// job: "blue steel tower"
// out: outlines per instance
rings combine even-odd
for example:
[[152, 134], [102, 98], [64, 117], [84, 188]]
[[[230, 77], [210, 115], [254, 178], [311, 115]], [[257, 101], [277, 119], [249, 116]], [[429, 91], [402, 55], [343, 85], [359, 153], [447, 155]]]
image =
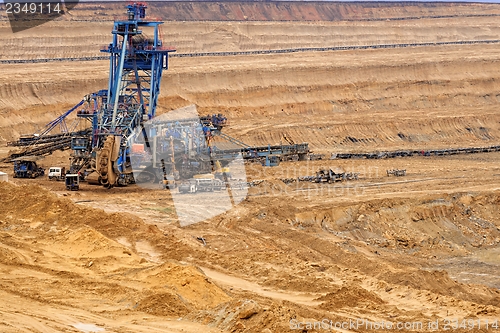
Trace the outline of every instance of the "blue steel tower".
[[160, 85], [163, 69], [168, 69], [168, 53], [176, 50], [165, 48], [159, 37], [159, 27], [164, 22], [145, 21], [147, 5], [140, 3], [135, 3], [127, 6], [128, 19], [114, 22], [112, 42], [107, 48], [100, 51], [110, 53], [109, 81], [107, 95], [102, 97], [102, 103], [100, 112], [96, 113], [93, 120], [93, 132], [92, 147], [95, 154], [95, 170], [98, 174], [100, 183], [105, 186], [110, 187], [118, 183], [125, 182], [127, 177], [132, 176], [132, 171], [130, 159], [130, 140], [135, 131], [142, 129], [147, 139], [143, 125], [144, 121], [154, 118], [160, 89]]

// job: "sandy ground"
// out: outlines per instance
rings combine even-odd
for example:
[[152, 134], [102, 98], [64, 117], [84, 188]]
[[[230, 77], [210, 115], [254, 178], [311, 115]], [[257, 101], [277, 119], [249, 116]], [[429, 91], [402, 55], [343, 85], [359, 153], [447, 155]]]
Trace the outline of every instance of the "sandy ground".
[[[328, 52], [306, 52], [293, 54], [225, 57], [170, 58], [170, 69], [163, 78], [159, 113], [195, 103], [200, 113], [224, 112], [232, 121], [228, 133], [250, 144], [278, 143], [284, 133], [297, 142], [308, 142], [317, 152], [387, 149], [406, 147], [433, 148], [456, 146], [487, 145], [499, 135], [497, 114], [499, 69], [498, 62], [499, 44], [485, 45], [460, 45], [395, 49]], [[270, 22], [234, 23], [208, 24], [173, 22], [168, 38], [173, 44], [192, 37], [194, 30], [203, 32], [197, 41], [198, 50], [179, 42], [178, 52], [235, 50], [263, 49], [283, 47], [345, 45], [426, 41], [496, 39], [495, 17], [414, 20], [410, 22], [360, 22], [328, 22], [324, 24], [303, 23], [291, 30], [291, 23], [276, 24], [276, 30]], [[2, 64], [0, 94], [0, 140], [10, 141], [22, 134], [34, 131], [81, 100], [84, 94], [107, 87], [107, 61], [32, 64]], [[109, 29], [104, 22], [97, 22], [96, 38], [79, 40], [71, 37], [47, 38], [46, 44], [55, 45], [68, 54], [47, 54], [47, 56], [81, 56], [80, 50], [71, 48], [73, 43], [79, 47], [90, 39], [89, 49], [99, 49], [100, 39], [109, 37]], [[24, 59], [41, 53], [31, 48], [23, 36], [2, 34], [3, 42], [17, 44], [22, 51], [15, 57]], [[49, 36], [59, 30], [63, 22], [48, 23]], [[329, 35], [330, 28], [348, 39], [345, 43]], [[75, 32], [89, 33], [82, 22], [76, 22]], [[373, 115], [370, 122], [365, 122], [366, 112]], [[298, 34], [296, 29], [304, 29], [304, 34]], [[303, 41], [309, 35], [318, 37]], [[416, 38], [420, 33], [426, 38]], [[289, 30], [290, 36], [282, 37]]]
[[[14, 181], [18, 186], [2, 184], [2, 270], [2, 290], [25, 306], [5, 311], [4, 329], [50, 330], [59, 331], [80, 323], [92, 324], [112, 332], [142, 331], [199, 331], [194, 322], [223, 330], [250, 331], [267, 327], [273, 332], [287, 332], [292, 318], [308, 321], [326, 318], [343, 322], [351, 317], [372, 320], [428, 322], [432, 320], [457, 317], [495, 320], [498, 314], [500, 264], [498, 253], [500, 238], [498, 215], [499, 172], [497, 164], [499, 153], [470, 156], [381, 160], [289, 162], [268, 171], [251, 163], [247, 170], [250, 179], [266, 179], [263, 183], [249, 190], [248, 198], [233, 209], [208, 221], [180, 229], [176, 220], [175, 211], [168, 191], [143, 189], [133, 186], [108, 190], [86, 185], [78, 192], [64, 192], [62, 183], [43, 179]], [[327, 185], [301, 184], [286, 185], [278, 179], [326, 166], [361, 172], [358, 181]], [[390, 178], [385, 175], [385, 168], [407, 168], [407, 177]], [[192, 197], [193, 204], [203, 199], [202, 195]], [[247, 319], [240, 318], [247, 311], [253, 314]], [[41, 315], [47, 311], [66, 315]], [[13, 318], [25, 318], [20, 326]], [[206, 246], [196, 238], [204, 237]]]
[[[269, 169], [252, 162], [245, 165], [248, 179], [263, 181], [248, 190], [247, 198], [227, 212], [186, 227], [180, 226], [170, 191], [132, 186], [109, 190], [84, 183], [80, 192], [65, 192], [63, 183], [40, 178], [34, 180], [12, 179], [11, 164], [0, 164], [0, 170], [9, 173], [10, 182], [0, 184], [0, 332], [300, 332], [298, 325], [325, 319], [340, 323], [361, 320], [366, 323], [395, 322], [416, 324], [404, 331], [431, 332], [429, 323], [439, 323], [435, 332], [450, 330], [445, 321], [471, 319], [453, 332], [494, 332], [498, 329], [484, 324], [500, 320], [500, 165], [500, 152], [442, 157], [419, 157], [373, 160], [328, 160], [284, 163]], [[229, 57], [173, 58], [163, 80], [159, 113], [195, 103], [200, 113], [221, 112], [228, 116], [230, 124], [224, 131], [250, 144], [279, 143], [283, 134], [297, 142], [309, 142], [314, 152], [368, 151], [405, 148], [475, 147], [499, 144], [498, 94], [500, 45], [477, 45]], [[497, 17], [457, 18], [362, 22], [168, 22], [162, 32], [180, 52], [236, 50], [474, 39], [497, 39]], [[106, 87], [108, 64], [104, 61], [0, 65], [0, 139], [3, 143], [33, 131], [78, 102], [87, 93]], [[29, 31], [0, 35], [0, 44], [20, 47], [19, 53], [2, 47], [1, 59], [95, 55], [95, 47], [108, 42], [110, 23], [71, 22], [73, 29], [60, 29], [69, 23], [62, 21], [43, 25], [44, 38]], [[280, 179], [309, 175], [326, 167], [360, 173], [358, 180], [333, 184], [285, 183]], [[338, 329], [305, 328], [307, 332], [380, 332], [380, 328], [365, 325]], [[186, 195], [187, 202], [201, 215], [208, 213], [205, 194]], [[42, 166], [67, 165], [68, 152], [57, 152], [41, 161]], [[405, 177], [387, 177], [387, 169], [407, 169]], [[0, 157], [12, 148], [1, 146]], [[488, 4], [482, 12], [493, 11]]]

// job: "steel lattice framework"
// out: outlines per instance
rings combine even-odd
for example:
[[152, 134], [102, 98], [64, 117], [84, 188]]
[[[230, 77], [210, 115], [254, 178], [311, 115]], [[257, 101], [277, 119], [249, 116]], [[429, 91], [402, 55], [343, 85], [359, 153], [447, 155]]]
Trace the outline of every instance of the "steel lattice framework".
[[[176, 50], [163, 47], [159, 34], [159, 27], [164, 22], [145, 21], [145, 4], [136, 3], [127, 6], [128, 20], [116, 21], [114, 23], [112, 43], [100, 51], [110, 53], [109, 80], [107, 94], [103, 99], [100, 112], [97, 113], [93, 123], [93, 130], [96, 135], [92, 144], [93, 148], [99, 149], [109, 135], [114, 135], [120, 145], [118, 158], [114, 166], [117, 174], [130, 173], [128, 141], [133, 134], [147, 120], [154, 118], [160, 89], [162, 71], [168, 68], [168, 53]], [[147, 29], [152, 35], [147, 35], [142, 31]]]

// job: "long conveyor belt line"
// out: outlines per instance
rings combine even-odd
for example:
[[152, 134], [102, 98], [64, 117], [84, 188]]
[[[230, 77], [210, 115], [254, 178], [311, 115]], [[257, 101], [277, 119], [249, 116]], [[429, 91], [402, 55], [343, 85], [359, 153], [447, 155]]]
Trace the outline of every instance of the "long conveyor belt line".
[[59, 140], [64, 137], [88, 134], [88, 130], [84, 130], [80, 131], [68, 133], [64, 133], [52, 135], [48, 135], [37, 137], [38, 136], [21, 137], [18, 141], [7, 142], [7, 146], [29, 146], [35, 144], [35, 145], [55, 142]]
[[424, 149], [414, 150], [382, 151], [361, 153], [340, 153], [332, 155], [332, 159], [354, 159], [359, 158], [372, 159], [389, 158], [419, 156], [441, 156], [463, 154], [469, 154], [491, 152], [496, 152], [500, 151], [500, 145], [493, 145], [495, 146], [480, 147], [458, 148], [435, 149], [429, 150]]
[[[436, 149], [428, 150], [422, 149], [387, 151], [366, 152], [362, 153], [357, 152], [349, 153], [342, 153], [332, 154], [331, 159], [371, 159], [392, 158], [401, 157], [424, 156], [444, 156], [462, 154], [471, 154], [493, 152], [500, 152], [500, 145], [494, 145], [492, 146], [480, 147], [458, 148]], [[8, 162], [15, 158], [24, 156], [43, 155], [49, 154], [56, 150], [62, 150], [70, 148], [71, 144], [71, 137], [65, 136], [56, 141], [30, 149], [29, 151], [11, 154], [10, 156], [0, 160], [2, 162]], [[238, 148], [228, 150], [226, 152], [242, 151], [246, 151], [253, 148]], [[218, 150], [217, 154], [223, 154], [226, 150]], [[252, 158], [249, 154], [248, 158]]]
[[[229, 56], [250, 55], [281, 54], [303, 52], [318, 52], [333, 51], [356, 50], [379, 49], [391, 49], [411, 47], [427, 47], [438, 46], [461, 45], [492, 44], [496, 44], [500, 43], [500, 38], [493, 40], [477, 40], [455, 41], [430, 42], [414, 43], [379, 44], [367, 45], [350, 45], [344, 46], [322, 47], [291, 48], [285, 49], [263, 50], [238, 51], [224, 52], [209, 52], [187, 53], [175, 53], [169, 54], [169, 57], [193, 57], [216, 56]], [[0, 64], [40, 63], [50, 62], [83, 61], [110, 60], [108, 56], [91, 56], [89, 57], [66, 57], [50, 58], [28, 59], [6, 59], [0, 60]]]
[[[340, 21], [343, 22], [362, 22], [385, 21], [383, 22], [392, 21], [408, 21], [412, 20], [433, 19], [468, 18], [491, 17], [496, 17], [500, 16], [500, 14], [492, 13], [486, 14], [482, 13], [474, 14], [467, 14], [463, 14], [449, 15], [424, 15], [418, 16], [384, 17], [346, 18], [341, 18]], [[99, 18], [95, 18], [89, 19], [72, 17], [70, 22], [113, 22], [113, 19]], [[291, 23], [300, 22], [303, 20], [297, 20], [290, 19], [286, 20], [279, 20], [279, 22], [286, 22]], [[35, 21], [37, 20], [43, 21], [43, 18], [36, 18], [34, 17], [29, 19]], [[201, 20], [204, 21], [211, 21], [209, 20]], [[221, 21], [225, 21], [222, 18]]]
[[71, 148], [71, 137], [66, 137], [54, 142], [49, 143], [44, 145], [36, 146], [29, 150], [11, 154], [7, 157], [1, 160], [1, 162], [9, 162], [16, 158], [22, 157], [33, 156], [41, 156], [50, 154], [57, 150], [63, 150]]
[[89, 129], [86, 130], [47, 136], [42, 137], [24, 138], [14, 142], [10, 142], [9, 145], [14, 146], [22, 146], [26, 147], [20, 152], [11, 154], [7, 157], [0, 160], [0, 162], [9, 162], [16, 158], [28, 156], [41, 156], [50, 154], [57, 150], [63, 150], [71, 148], [71, 141], [73, 136], [82, 136], [89, 135], [90, 131]]

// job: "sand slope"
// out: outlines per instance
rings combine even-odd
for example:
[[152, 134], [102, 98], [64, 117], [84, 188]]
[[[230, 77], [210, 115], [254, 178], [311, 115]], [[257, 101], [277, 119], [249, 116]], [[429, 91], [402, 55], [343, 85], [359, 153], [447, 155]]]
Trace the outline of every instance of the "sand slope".
[[[10, 184], [0, 183], [0, 331], [5, 332], [81, 332], [87, 330], [110, 332], [291, 332], [290, 321], [311, 321], [326, 318], [339, 322], [353, 319], [423, 322], [453, 318], [498, 319], [500, 309], [498, 245], [500, 241], [498, 153], [383, 160], [331, 160], [283, 163], [277, 168], [264, 168], [256, 163], [245, 165], [249, 180], [260, 180], [241, 204], [207, 221], [181, 229], [168, 191], [143, 189], [133, 186], [109, 190], [82, 183], [82, 191], [68, 193], [60, 181], [14, 179]], [[169, 71], [164, 74], [158, 114], [195, 103], [200, 113], [225, 113], [231, 125], [223, 131], [250, 144], [279, 143], [283, 134], [297, 142], [307, 141], [317, 152], [362, 151], [404, 148], [427, 148], [498, 145], [499, 43], [449, 46], [251, 56], [171, 58]], [[165, 43], [177, 46], [179, 53], [409, 42], [496, 39], [498, 34], [498, 5], [283, 3], [199, 3], [171, 3], [155, 8], [157, 16], [173, 19], [162, 27]], [[101, 61], [24, 64], [0, 64], [0, 141], [4, 142], [37, 129], [81, 100], [85, 94], [107, 87], [108, 62]], [[93, 56], [110, 39], [111, 19], [124, 11], [106, 4], [77, 6], [75, 12], [35, 29], [11, 35], [6, 20], [0, 22], [1, 59]], [[359, 181], [334, 184], [286, 183], [279, 179], [314, 174], [319, 168], [337, 168], [360, 173]], [[43, 166], [67, 165], [68, 152], [57, 152], [40, 162]], [[387, 168], [408, 169], [407, 177], [386, 177]], [[303, 22], [269, 22], [270, 17], [286, 20], [325, 20]], [[12, 165], [0, 165], [1, 170], [12, 174]], [[474, 327], [473, 332], [492, 332]], [[441, 16], [420, 19], [414, 16]], [[356, 18], [377, 20], [348, 21]]]
[[[390, 149], [405, 147], [417, 148], [497, 144], [496, 116], [498, 69], [498, 45], [478, 45], [465, 46], [420, 47], [403, 49], [329, 52], [312, 52], [278, 55], [189, 58], [171, 58], [169, 71], [164, 75], [158, 113], [195, 103], [201, 113], [222, 112], [229, 116], [231, 123], [230, 134], [252, 144], [278, 143], [283, 133], [297, 142], [309, 142], [316, 151]], [[106, 87], [108, 66], [105, 60], [79, 63], [66, 62], [60, 63], [2, 65], [4, 81], [0, 86], [2, 140], [13, 140], [20, 134], [33, 131], [79, 101], [86, 94]], [[203, 33], [189, 43], [199, 45], [199, 51], [242, 49], [302, 46], [308, 33], [319, 37], [304, 46], [324, 45], [330, 23], [302, 23], [290, 30], [291, 24], [255, 23], [211, 23], [207, 26], [197, 23], [175, 23], [172, 32], [172, 42], [180, 40], [179, 52], [195, 50], [192, 46], [181, 43], [197, 32]], [[444, 37], [425, 37], [434, 40], [478, 39], [494, 35], [493, 18], [463, 20], [454, 19], [419, 21], [418, 27], [431, 29], [420, 33], [429, 36], [433, 30], [441, 31]], [[348, 44], [364, 43], [385, 36], [383, 42], [396, 42], [415, 39], [413, 26], [406, 23], [369, 22], [360, 24]], [[367, 113], [376, 114], [374, 121], [364, 122]], [[104, 24], [99, 23], [101, 37], [105, 35]], [[458, 35], [459, 24], [469, 25]], [[402, 31], [392, 36], [386, 32], [390, 31]], [[48, 25], [59, 26], [63, 22], [54, 22]], [[274, 127], [282, 119], [287, 123]], [[424, 115], [435, 115], [432, 120]], [[305, 34], [297, 34], [300, 28]], [[440, 28], [445, 23], [454, 23]], [[282, 37], [287, 32], [288, 40]]]

